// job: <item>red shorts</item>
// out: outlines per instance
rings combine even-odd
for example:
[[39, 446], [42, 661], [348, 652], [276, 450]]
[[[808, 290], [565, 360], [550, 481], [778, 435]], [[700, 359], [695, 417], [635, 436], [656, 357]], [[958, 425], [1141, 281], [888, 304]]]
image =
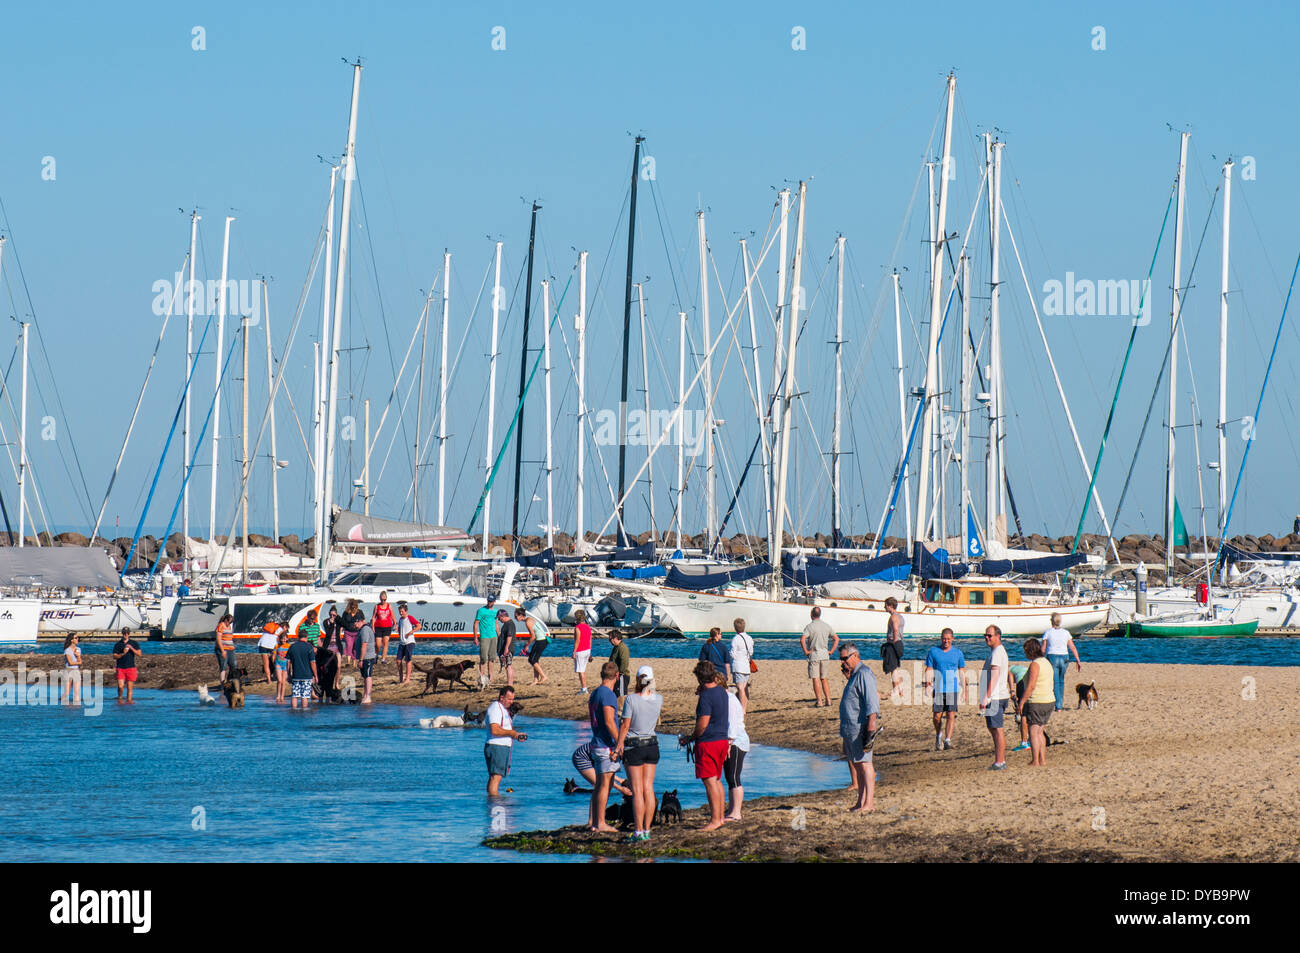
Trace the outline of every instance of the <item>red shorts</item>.
[[720, 778], [724, 772], [724, 765], [728, 756], [730, 743], [726, 738], [707, 742], [697, 742], [695, 749], [696, 775], [697, 779]]
[[116, 678], [120, 681], [133, 682], [137, 681], [138, 670], [135, 666], [130, 668], [118, 668], [116, 671]]

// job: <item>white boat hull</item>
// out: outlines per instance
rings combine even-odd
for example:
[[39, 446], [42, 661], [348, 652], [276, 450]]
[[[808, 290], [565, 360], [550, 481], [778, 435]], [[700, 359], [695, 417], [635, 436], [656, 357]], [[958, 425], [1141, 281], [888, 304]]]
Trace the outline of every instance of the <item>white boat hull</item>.
[[[1215, 618], [1237, 620], [1258, 619], [1261, 628], [1300, 628], [1300, 590], [1269, 589], [1236, 591], [1230, 589], [1225, 591], [1215, 591], [1212, 600]], [[1146, 615], [1152, 616], [1191, 611], [1198, 608], [1194, 591], [1180, 587], [1162, 587], [1147, 590]], [[1117, 590], [1111, 595], [1109, 621], [1116, 626], [1130, 621], [1136, 612], [1136, 593], [1131, 590]]]
[[140, 604], [103, 601], [86, 602], [46, 600], [42, 604], [39, 620], [39, 632], [43, 634], [64, 634], [72, 632], [116, 632], [125, 626], [134, 630], [146, 627], [146, 609]]
[[0, 643], [35, 643], [38, 638], [38, 629], [41, 607], [41, 601], [34, 599], [0, 598]]

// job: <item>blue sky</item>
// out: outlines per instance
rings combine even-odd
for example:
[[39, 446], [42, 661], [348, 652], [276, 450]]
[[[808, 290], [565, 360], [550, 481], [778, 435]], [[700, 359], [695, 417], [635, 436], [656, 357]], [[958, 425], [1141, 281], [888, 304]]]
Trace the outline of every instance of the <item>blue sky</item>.
[[[959, 77], [950, 228], [964, 230], [980, 179], [978, 133], [996, 127], [1007, 143], [1004, 199], [1039, 304], [1046, 280], [1144, 278], [1176, 169], [1179, 127], [1191, 129], [1184, 270], [1191, 268], [1224, 157], [1254, 157], [1256, 178], [1234, 180], [1230, 418], [1251, 414], [1296, 252], [1294, 172], [1300, 142], [1287, 114], [1296, 13], [1286, 5], [1143, 4], [1003, 5], [734, 4], [572, 5], [548, 11], [531, 4], [136, 4], [7, 9], [0, 36], [5, 72], [0, 188], [7, 245], [0, 296], [6, 318], [36, 320], [29, 430], [55, 415], [54, 440], [32, 440], [30, 453], [50, 523], [85, 532], [102, 498], [159, 329], [151, 287], [182, 265], [191, 207], [202, 213], [199, 278], [219, 275], [222, 217], [233, 214], [231, 277], [269, 275], [275, 351], [279, 356], [324, 214], [329, 172], [317, 158], [342, 152], [351, 79], [343, 57], [364, 59], [343, 413], [379, 417], [445, 248], [453, 253], [452, 341], [464, 349], [449, 401], [449, 522], [465, 525], [482, 486], [489, 308], [469, 313], [498, 239], [506, 243], [497, 422], [514, 409], [529, 201], [540, 200], [537, 276], [568, 280], [579, 248], [591, 251], [589, 405], [616, 406], [631, 132], [644, 133], [657, 178], [640, 192], [637, 277], [646, 281], [652, 405], [671, 409], [676, 379], [676, 312], [685, 309], [697, 328], [699, 290], [694, 211], [703, 205], [722, 290], [711, 299], [715, 334], [741, 287], [736, 239], [767, 231], [777, 188], [809, 180], [806, 271], [812, 306], [798, 370], [803, 399], [790, 504], [804, 530], [829, 528], [822, 450], [830, 443], [833, 270], [825, 271], [838, 233], [848, 237], [846, 531], [874, 530], [899, 450], [890, 266], [906, 267], [904, 292], [918, 322], [924, 308], [924, 200], [912, 202], [950, 68]], [[1015, 262], [1003, 248], [1010, 475], [1026, 531], [1072, 533], [1085, 487]], [[1233, 524], [1239, 531], [1283, 533], [1300, 503], [1277, 489], [1292, 484], [1298, 456], [1290, 369], [1300, 357], [1300, 335], [1288, 324]], [[1120, 318], [1043, 317], [1088, 458], [1094, 456], [1130, 326]], [[183, 382], [183, 323], [170, 326], [106, 519], [128, 534], [142, 507]], [[1214, 459], [1220, 208], [1215, 206], [1184, 311], [1188, 353], [1178, 376], [1200, 399], [1202, 459]], [[1153, 385], [1168, 326], [1171, 238], [1162, 246], [1153, 281], [1153, 322], [1140, 336], [1099, 486], [1113, 512]], [[388, 458], [372, 504], [375, 513], [409, 515], [415, 401], [391, 413], [377, 450]], [[1119, 530], [1158, 532], [1162, 505], [1165, 396], [1160, 394]], [[722, 507], [756, 433], [734, 351], [720, 386]], [[281, 532], [310, 524], [308, 462], [286, 401], [279, 404]], [[555, 375], [557, 522], [573, 524], [574, 392], [566, 374]], [[317, 279], [285, 378], [300, 415], [311, 401], [310, 351], [320, 323]], [[238, 382], [223, 397], [220, 523], [228, 525], [234, 497]], [[524, 501], [540, 493], [541, 392], [525, 413]], [[1178, 495], [1192, 529], [1200, 516], [1191, 429], [1180, 429]], [[987, 235], [976, 229], [972, 322], [978, 336], [987, 308]], [[171, 451], [147, 523], [160, 528], [178, 491], [179, 449]], [[607, 514], [595, 448], [589, 448], [588, 526]], [[270, 497], [264, 462], [251, 496], [254, 527], [269, 529]], [[673, 456], [656, 457], [656, 506], [664, 523]], [[206, 534], [207, 468], [195, 474], [192, 524]], [[754, 479], [741, 499], [746, 529], [757, 532], [762, 498]], [[493, 529], [507, 528], [509, 471], [494, 494]], [[345, 493], [360, 470], [360, 433], [337, 476]], [[250, 387], [265, 394], [264, 340], [257, 331]], [[699, 473], [685, 502], [687, 528], [703, 524]], [[759, 314], [760, 360], [770, 375], [771, 315]], [[1234, 478], [1244, 444], [1231, 424], [1227, 470]], [[431, 416], [437, 334], [431, 334], [425, 420]], [[433, 507], [436, 468], [422, 470], [422, 508]], [[634, 529], [647, 523], [643, 489], [627, 508]], [[775, 297], [774, 255], [759, 276], [768, 301]], [[12, 472], [0, 461], [5, 501], [16, 510]], [[922, 377], [914, 346], [904, 358], [910, 385]], [[195, 376], [209, 391], [213, 369], [206, 355]], [[1178, 416], [1192, 420], [1191, 390], [1184, 385]], [[633, 346], [634, 402], [640, 402], [639, 348]], [[17, 364], [5, 357], [6, 381], [17, 398]], [[576, 285], [562, 312], [571, 341]], [[533, 532], [544, 514], [535, 502], [523, 522]], [[0, 412], [8, 442], [16, 432], [7, 405]], [[491, 49], [495, 26], [505, 27], [505, 51]], [[792, 50], [793, 28], [803, 27], [807, 49]], [[206, 50], [192, 50], [193, 27], [203, 27]], [[1208, 506], [1215, 504], [1214, 474], [1204, 473]], [[1105, 50], [1093, 50], [1095, 26], [1105, 28]], [[601, 448], [612, 477], [617, 449]]]

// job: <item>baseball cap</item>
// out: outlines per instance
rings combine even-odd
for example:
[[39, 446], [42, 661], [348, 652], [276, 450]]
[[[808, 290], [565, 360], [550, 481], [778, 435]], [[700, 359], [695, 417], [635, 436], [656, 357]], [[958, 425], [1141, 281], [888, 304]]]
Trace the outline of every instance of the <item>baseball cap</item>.
[[641, 665], [636, 672], [636, 677], [639, 679], [653, 680], [655, 676], [652, 667], [649, 665]]

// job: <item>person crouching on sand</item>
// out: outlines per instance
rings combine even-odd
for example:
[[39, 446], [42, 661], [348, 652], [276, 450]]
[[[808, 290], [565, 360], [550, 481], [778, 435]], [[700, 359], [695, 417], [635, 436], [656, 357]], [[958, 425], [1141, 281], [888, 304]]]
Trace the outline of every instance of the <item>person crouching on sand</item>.
[[525, 627], [527, 634], [527, 641], [520, 654], [526, 652], [528, 661], [533, 670], [533, 685], [545, 684], [549, 680], [540, 666], [540, 658], [549, 645], [549, 631], [541, 621], [531, 617], [520, 607], [515, 609], [516, 628], [521, 625]]
[[862, 663], [856, 644], [845, 642], [839, 645], [841, 670], [847, 681], [840, 700], [840, 732], [843, 751], [852, 771], [858, 794], [857, 804], [849, 811], [857, 813], [874, 811], [874, 795], [875, 775], [872, 749], [880, 711], [876, 682], [869, 668]]
[[730, 704], [724, 677], [709, 660], [697, 663], [693, 671], [698, 683], [697, 693], [696, 722], [693, 733], [679, 737], [679, 744], [695, 743], [696, 777], [704, 783], [710, 814], [710, 821], [701, 829], [706, 832], [723, 827], [725, 809], [722, 777], [730, 746], [728, 738]]

